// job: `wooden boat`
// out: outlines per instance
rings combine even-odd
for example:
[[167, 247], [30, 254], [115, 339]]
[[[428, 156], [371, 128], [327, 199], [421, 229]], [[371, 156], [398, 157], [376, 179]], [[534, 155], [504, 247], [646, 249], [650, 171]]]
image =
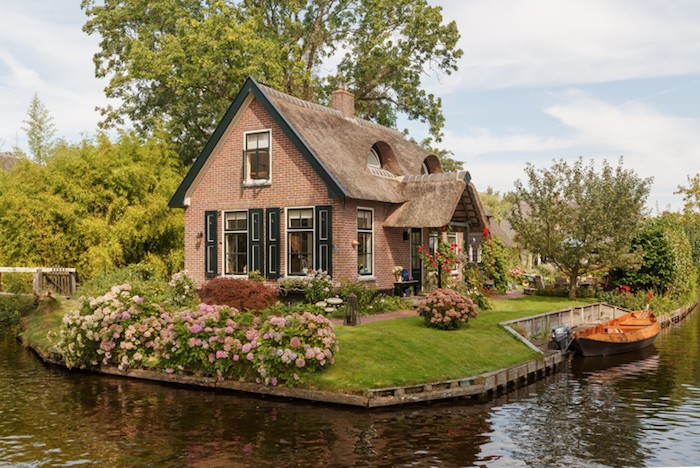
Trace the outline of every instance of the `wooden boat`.
[[638, 350], [651, 345], [660, 332], [660, 325], [652, 312], [648, 311], [635, 311], [610, 320], [591, 328], [575, 332], [571, 346], [579, 354], [586, 356], [602, 356], [629, 352]]

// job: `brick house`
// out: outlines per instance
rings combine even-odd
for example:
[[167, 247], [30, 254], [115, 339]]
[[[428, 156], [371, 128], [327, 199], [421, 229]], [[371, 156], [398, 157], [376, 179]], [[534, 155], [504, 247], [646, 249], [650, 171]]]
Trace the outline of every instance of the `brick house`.
[[470, 239], [480, 236], [487, 222], [468, 171], [444, 173], [436, 156], [406, 139], [400, 132], [354, 117], [354, 96], [341, 89], [333, 93], [330, 107], [314, 104], [277, 91], [248, 78], [169, 203], [171, 207], [183, 208], [185, 213], [185, 267], [199, 285], [216, 276], [246, 276], [248, 272], [258, 269], [270, 282], [282, 277], [302, 276], [312, 269], [326, 270], [336, 279], [360, 279], [379, 289], [391, 289], [395, 280], [392, 271], [398, 265], [406, 268], [414, 280], [426, 278], [418, 253], [418, 245], [434, 246], [439, 227], [452, 225], [452, 241], [471, 249]]

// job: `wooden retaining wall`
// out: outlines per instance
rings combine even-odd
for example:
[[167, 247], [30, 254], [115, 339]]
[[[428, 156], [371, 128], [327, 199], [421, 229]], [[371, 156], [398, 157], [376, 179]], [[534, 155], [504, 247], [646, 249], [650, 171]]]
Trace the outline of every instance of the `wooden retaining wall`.
[[[503, 327], [540, 353], [541, 357], [512, 367], [454, 380], [375, 389], [350, 394], [294, 388], [279, 387], [227, 380], [220, 381], [215, 378], [194, 375], [168, 374], [164, 372], [136, 369], [122, 371], [115, 367], [101, 367], [99, 372], [104, 374], [191, 386], [237, 391], [262, 395], [366, 408], [376, 408], [464, 397], [479, 398], [501, 393], [533, 382], [557, 371], [563, 363], [565, 357], [558, 351], [540, 349], [514, 330], [513, 326], [537, 333], [546, 325], [575, 323], [584, 324], [596, 317], [605, 317], [611, 313], [623, 313], [622, 309], [600, 303], [558, 311], [501, 323]], [[679, 322], [696, 308], [697, 303], [660, 317], [663, 326]], [[63, 362], [52, 356], [39, 355], [47, 363], [63, 366]]]

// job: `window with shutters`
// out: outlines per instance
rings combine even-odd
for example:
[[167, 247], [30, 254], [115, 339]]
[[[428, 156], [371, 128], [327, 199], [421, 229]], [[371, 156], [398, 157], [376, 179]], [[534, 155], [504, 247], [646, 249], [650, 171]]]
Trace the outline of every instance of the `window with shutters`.
[[268, 184], [271, 180], [271, 133], [269, 129], [264, 131], [248, 132], [244, 133], [244, 169], [245, 183], [248, 185], [260, 185]]
[[305, 275], [314, 268], [314, 210], [311, 206], [307, 208], [299, 208], [287, 209], [287, 274], [291, 276], [296, 276]]
[[245, 275], [248, 271], [248, 211], [235, 211], [233, 212], [224, 212], [224, 237], [225, 259], [225, 275]]
[[370, 209], [358, 209], [357, 214], [357, 229], [358, 251], [358, 274], [362, 276], [366, 275], [369, 276], [373, 274], [373, 211]]

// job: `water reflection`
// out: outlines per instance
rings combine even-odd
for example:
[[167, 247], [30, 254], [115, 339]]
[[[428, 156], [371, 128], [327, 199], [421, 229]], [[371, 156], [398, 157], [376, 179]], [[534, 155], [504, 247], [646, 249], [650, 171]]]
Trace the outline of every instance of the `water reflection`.
[[619, 357], [603, 362], [575, 360], [567, 371], [483, 404], [464, 400], [378, 411], [368, 411], [297, 403], [206, 391], [46, 368], [8, 336], [0, 337], [0, 464], [66, 465], [87, 463], [114, 466], [475, 466], [540, 466], [589, 465], [614, 466], [685, 465], [700, 463], [700, 387], [698, 317], [684, 325], [661, 334], [655, 346], [638, 355]]

